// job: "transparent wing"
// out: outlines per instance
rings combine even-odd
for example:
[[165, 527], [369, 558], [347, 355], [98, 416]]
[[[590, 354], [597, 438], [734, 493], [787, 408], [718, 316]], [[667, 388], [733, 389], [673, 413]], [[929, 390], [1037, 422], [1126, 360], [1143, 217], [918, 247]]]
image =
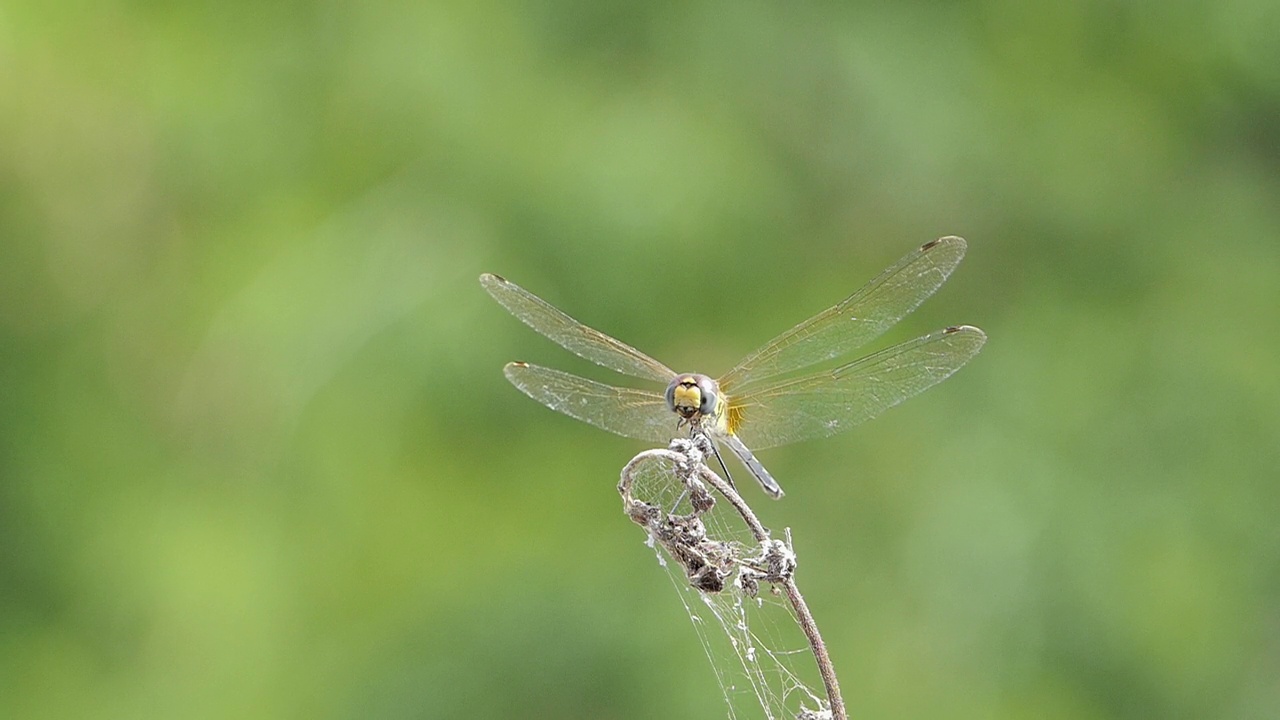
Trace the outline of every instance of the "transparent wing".
[[499, 276], [487, 273], [480, 276], [481, 285], [502, 305], [516, 317], [557, 344], [587, 360], [620, 373], [667, 384], [676, 375], [671, 369], [629, 345], [582, 324], [533, 294]]
[[660, 443], [665, 446], [669, 440], [680, 435], [677, 426], [677, 416], [668, 409], [664, 397], [656, 392], [611, 386], [557, 370], [524, 363], [509, 363], [503, 370], [509, 381], [528, 396], [550, 408], [610, 432], [627, 437]]
[[839, 357], [873, 340], [917, 307], [941, 286], [963, 257], [967, 245], [962, 238], [949, 236], [925, 244], [903, 258], [843, 301], [787, 331], [751, 354], [718, 381], [726, 392], [823, 361]]
[[737, 422], [735, 432], [747, 446], [755, 450], [834, 434], [872, 418], [893, 406], [944, 380], [977, 354], [987, 339], [977, 327], [960, 326], [945, 329], [889, 348], [832, 370], [787, 380], [746, 393], [740, 397], [730, 396], [730, 414]]

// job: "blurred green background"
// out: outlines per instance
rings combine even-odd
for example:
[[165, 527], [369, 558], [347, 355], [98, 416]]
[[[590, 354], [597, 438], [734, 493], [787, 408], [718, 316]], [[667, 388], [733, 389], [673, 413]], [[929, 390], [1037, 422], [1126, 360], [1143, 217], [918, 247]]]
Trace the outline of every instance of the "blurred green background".
[[950, 233], [970, 239], [970, 255], [948, 284], [883, 343], [957, 323], [979, 324], [992, 337], [982, 355], [947, 383], [847, 435], [762, 454], [790, 494], [778, 504], [745, 489], [769, 526], [794, 528], [802, 586], [827, 637], [853, 718], [1273, 718], [1280, 700], [1280, 43], [1280, 5], [1262, 0], [1188, 3], [528, 3], [482, 2], [6, 3], [0, 20], [0, 716], [19, 718], [723, 718], [724, 705], [682, 608], [616, 496], [617, 471], [641, 447], [543, 409], [505, 383], [501, 364], [519, 358], [615, 380], [527, 330], [480, 290], [477, 275], [496, 271], [677, 368], [719, 373], [764, 340], [844, 296], [919, 243]]

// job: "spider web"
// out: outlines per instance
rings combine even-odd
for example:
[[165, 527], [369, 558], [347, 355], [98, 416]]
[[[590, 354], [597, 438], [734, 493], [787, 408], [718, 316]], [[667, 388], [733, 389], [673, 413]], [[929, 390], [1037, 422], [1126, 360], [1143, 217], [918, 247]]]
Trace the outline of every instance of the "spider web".
[[710, 472], [702, 463], [702, 452], [688, 440], [676, 440], [670, 450], [649, 450], [635, 457], [624, 470], [619, 488], [627, 515], [648, 532], [647, 541], [673, 583], [712, 666], [730, 720], [823, 720], [831, 717], [820, 683], [811, 682], [817, 675], [816, 664], [791, 608], [774, 582], [794, 569], [795, 558], [788, 544], [777, 540], [757, 541], [743, 519], [724, 497], [714, 494], [698, 476]]

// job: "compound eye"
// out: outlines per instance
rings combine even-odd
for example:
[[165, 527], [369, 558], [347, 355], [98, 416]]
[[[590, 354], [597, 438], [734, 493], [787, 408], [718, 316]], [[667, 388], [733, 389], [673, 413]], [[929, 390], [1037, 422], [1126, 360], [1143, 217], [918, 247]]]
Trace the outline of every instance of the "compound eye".
[[701, 398], [699, 409], [700, 414], [705, 415], [711, 415], [714, 411], [717, 404], [717, 397], [716, 390], [709, 382], [699, 381], [699, 387]]

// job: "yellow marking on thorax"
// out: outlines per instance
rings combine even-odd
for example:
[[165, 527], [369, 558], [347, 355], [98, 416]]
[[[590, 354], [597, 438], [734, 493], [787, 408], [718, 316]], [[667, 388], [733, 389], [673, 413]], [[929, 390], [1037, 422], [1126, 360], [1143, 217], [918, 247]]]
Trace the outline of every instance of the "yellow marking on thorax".
[[724, 417], [723, 423], [726, 431], [731, 434], [737, 434], [745, 415], [745, 406], [740, 405], [736, 405], [730, 402]]

